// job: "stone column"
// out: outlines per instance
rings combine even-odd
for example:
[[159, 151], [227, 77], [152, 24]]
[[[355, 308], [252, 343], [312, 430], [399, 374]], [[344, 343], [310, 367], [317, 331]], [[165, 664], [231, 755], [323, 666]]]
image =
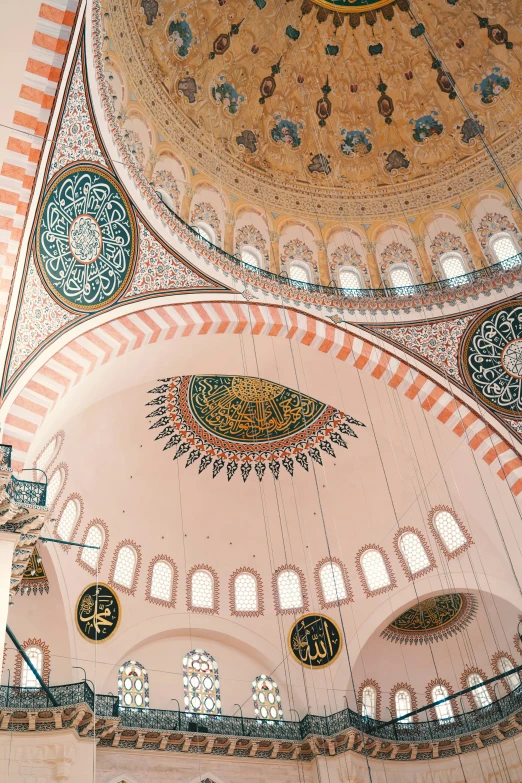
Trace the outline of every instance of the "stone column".
[[488, 262], [485, 257], [479, 242], [475, 234], [472, 221], [466, 221], [460, 224], [460, 227], [464, 233], [465, 239], [476, 269], [480, 269], [488, 265]]
[[330, 285], [331, 279], [327, 253], [327, 246], [323, 239], [315, 241], [318, 253], [318, 266], [319, 280], [321, 285], [328, 286]]
[[426, 251], [425, 242], [425, 235], [412, 235], [412, 240], [416, 248], [421, 272], [424, 282], [428, 283], [436, 280], [435, 271]]
[[506, 202], [506, 207], [510, 210], [512, 217], [520, 233], [522, 233], [522, 211], [516, 199], [514, 198]]
[[10, 595], [9, 593], [12, 568], [13, 554], [19, 539], [19, 534], [0, 530], [0, 662], [3, 661], [4, 646], [5, 640], [5, 630], [7, 623]]
[[234, 255], [234, 230], [236, 221], [236, 217], [233, 213], [225, 212], [225, 220], [224, 243], [223, 249], [231, 255]]
[[383, 287], [383, 283], [379, 269], [376, 254], [376, 243], [369, 241], [363, 244], [366, 251], [366, 261], [369, 271], [372, 288], [379, 288]]
[[281, 235], [278, 231], [270, 231], [270, 269], [269, 271], [275, 274], [280, 274], [281, 268], [279, 250], [279, 243]]
[[187, 224], [190, 220], [190, 210], [193, 196], [195, 192], [193, 187], [188, 184], [185, 187], [184, 193], [181, 205], [180, 216]]

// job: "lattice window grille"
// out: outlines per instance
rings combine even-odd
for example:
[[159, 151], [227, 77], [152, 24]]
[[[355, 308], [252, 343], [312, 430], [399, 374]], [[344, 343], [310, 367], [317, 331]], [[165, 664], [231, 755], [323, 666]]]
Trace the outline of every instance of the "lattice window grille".
[[99, 559], [104, 538], [101, 528], [97, 525], [92, 525], [89, 529], [84, 543], [88, 546], [97, 547], [99, 549], [91, 549], [83, 548], [81, 558], [83, 562], [95, 570]]
[[447, 280], [465, 275], [466, 271], [461, 257], [457, 254], [446, 256], [442, 261], [442, 266]]
[[120, 705], [124, 707], [138, 709], [148, 708], [150, 701], [149, 684], [147, 671], [142, 665], [135, 661], [128, 661], [119, 668], [118, 677], [118, 692]]
[[363, 716], [372, 719], [376, 719], [376, 709], [377, 693], [375, 687], [371, 686], [365, 686], [362, 693], [362, 702], [361, 707]]
[[[510, 692], [517, 688], [520, 684], [520, 677], [518, 673], [514, 672], [506, 677], [505, 680], [507, 682]], [[514, 668], [512, 661], [505, 657], [501, 657], [499, 661], [499, 666], [502, 673], [509, 671]]]
[[57, 439], [55, 436], [44, 449], [38, 460], [36, 462], [36, 467], [41, 470], [45, 470], [49, 464], [54, 453], [56, 449], [57, 443]]
[[254, 712], [257, 719], [272, 722], [284, 719], [281, 704], [281, 699], [277, 683], [271, 678], [265, 675], [259, 675], [252, 683], [252, 696], [254, 703]]
[[289, 275], [290, 279], [301, 282], [308, 283], [310, 282], [310, 276], [305, 267], [298, 264], [290, 264], [289, 271]]
[[469, 687], [478, 686], [472, 693], [475, 704], [478, 709], [488, 706], [493, 702], [486, 686], [482, 684], [483, 682], [482, 677], [477, 673], [471, 673], [467, 679], [467, 686]]
[[137, 559], [135, 550], [130, 546], [126, 545], [121, 547], [118, 553], [116, 563], [113, 579], [115, 583], [120, 585], [129, 589], [132, 588]]
[[48, 506], [52, 506], [58, 495], [62, 486], [64, 478], [63, 470], [61, 468], [57, 468], [54, 472], [48, 484], [47, 489], [46, 501]]
[[361, 565], [369, 590], [373, 591], [390, 586], [391, 582], [390, 576], [382, 555], [378, 550], [371, 549], [364, 552], [361, 557]]
[[341, 269], [339, 276], [339, 280], [341, 288], [352, 289], [358, 289], [362, 288], [359, 276], [356, 271], [349, 269]]
[[164, 560], [160, 560], [155, 563], [153, 567], [150, 591], [151, 597], [159, 599], [168, 602], [172, 601], [173, 569], [171, 564]]
[[236, 576], [234, 582], [234, 599], [236, 611], [249, 611], [258, 612], [258, 589], [257, 580], [254, 575], [248, 572], [243, 572]]
[[503, 263], [507, 261], [518, 253], [518, 252], [512, 238], [506, 235], [501, 235], [491, 241], [491, 247], [495, 255], [498, 262]]
[[395, 709], [397, 718], [402, 718], [401, 723], [411, 723], [413, 719], [411, 715], [404, 718], [401, 716], [408, 715], [412, 710], [412, 701], [410, 692], [404, 688], [396, 692], [395, 697]]
[[398, 288], [412, 286], [413, 284], [413, 278], [410, 270], [403, 266], [399, 266], [397, 267], [392, 267], [390, 271], [390, 275], [393, 286]]
[[277, 587], [280, 607], [282, 610], [291, 609], [303, 609], [303, 597], [300, 578], [296, 571], [288, 569], [279, 573], [277, 579]]
[[[41, 677], [43, 669], [43, 652], [41, 648], [36, 646], [32, 646], [25, 649], [26, 654]], [[24, 660], [22, 660], [21, 686], [27, 688], [39, 688], [40, 684], [32, 671]]]
[[202, 650], [196, 649], [187, 654], [183, 660], [184, 703], [186, 712], [200, 714], [221, 714], [220, 688], [217, 662], [211, 655]]
[[435, 515], [434, 522], [435, 526], [442, 540], [451, 554], [465, 544], [467, 540], [456, 520], [450, 512], [444, 510], [439, 512]]
[[399, 547], [405, 559], [411, 574], [415, 574], [430, 566], [430, 562], [426, 552], [419, 538], [415, 533], [408, 532], [401, 535], [399, 539]]
[[[435, 712], [439, 722], [454, 722], [454, 714], [451, 702], [449, 700], [441, 704], [435, 706]], [[449, 693], [447, 689], [444, 685], [440, 683], [433, 687], [431, 693], [433, 703], [434, 702], [448, 697]]]
[[320, 580], [325, 603], [332, 603], [346, 599], [347, 595], [345, 583], [341, 567], [336, 563], [332, 561], [324, 564], [320, 570]]
[[259, 258], [253, 251], [246, 247], [243, 247], [241, 251], [241, 260], [245, 263], [251, 266], [258, 268], [260, 264]]
[[76, 500], [70, 499], [66, 504], [60, 516], [56, 530], [57, 534], [62, 540], [66, 541], [70, 540], [70, 538], [79, 515], [79, 506]]
[[192, 575], [191, 582], [191, 602], [193, 607], [214, 609], [214, 582], [211, 572], [204, 570], [198, 570]]

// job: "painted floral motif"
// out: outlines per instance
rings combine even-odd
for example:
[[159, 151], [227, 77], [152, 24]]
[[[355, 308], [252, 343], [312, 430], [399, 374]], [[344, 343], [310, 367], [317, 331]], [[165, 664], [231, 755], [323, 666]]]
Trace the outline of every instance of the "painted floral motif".
[[499, 232], [504, 231], [511, 233], [516, 237], [519, 246], [522, 246], [522, 236], [513, 222], [507, 217], [499, 213], [488, 212], [482, 219], [478, 227], [477, 231], [482, 249], [489, 262], [492, 264], [496, 262], [489, 248], [489, 240], [491, 236]]
[[225, 76], [220, 76], [220, 83], [216, 85], [212, 88], [212, 96], [216, 102], [216, 103], [221, 104], [228, 113], [233, 115], [237, 113], [239, 108], [240, 103], [244, 101], [244, 96], [240, 96], [232, 84], [225, 81]]
[[137, 132], [131, 129], [124, 129], [124, 140], [130, 152], [140, 168], [143, 168], [145, 163], [145, 153], [143, 144]]
[[[193, 40], [193, 35], [190, 27], [186, 19], [186, 14], [182, 13], [180, 19], [175, 21], [171, 21], [168, 30], [169, 40], [173, 42], [177, 49], [177, 53], [179, 57], [183, 58], [187, 57], [191, 45]], [[193, 43], [197, 43], [196, 39]]]
[[473, 269], [472, 259], [468, 249], [460, 237], [449, 232], [439, 232], [435, 237], [430, 247], [431, 251], [431, 262], [444, 279], [445, 276], [438, 267], [441, 255], [449, 252], [454, 251], [460, 254], [464, 260], [465, 265], [469, 269]]
[[239, 259], [241, 256], [241, 248], [246, 245], [256, 248], [261, 254], [266, 266], [269, 264], [269, 256], [267, 250], [266, 242], [260, 231], [254, 225], [244, 225], [236, 231], [235, 245], [236, 255]]
[[193, 207], [191, 221], [192, 224], [196, 224], [201, 221], [206, 223], [214, 229], [217, 243], [221, 243], [221, 232], [220, 221], [217, 212], [211, 204], [207, 202], [200, 202]]
[[434, 110], [429, 114], [424, 115], [416, 120], [410, 119], [410, 124], [414, 125], [413, 134], [413, 138], [416, 142], [421, 143], [425, 142], [429, 137], [441, 135], [444, 129], [443, 124], [437, 120], [438, 112]]
[[172, 172], [164, 169], [161, 169], [154, 172], [153, 179], [154, 185], [158, 188], [160, 188], [168, 194], [172, 200], [176, 212], [179, 212], [180, 206], [180, 194], [176, 180]]
[[355, 251], [353, 247], [343, 244], [335, 249], [330, 255], [330, 264], [332, 272], [335, 272], [342, 267], [349, 266], [357, 268], [361, 273], [365, 285], [370, 286], [371, 282], [367, 267], [360, 255]]
[[282, 254], [281, 255], [281, 262], [286, 263], [292, 260], [299, 259], [305, 261], [310, 264], [314, 265], [313, 251], [306, 245], [306, 243], [299, 239], [293, 239], [284, 245]]
[[380, 269], [384, 276], [390, 265], [400, 263], [407, 264], [415, 275], [420, 279], [420, 269], [417, 261], [411, 250], [401, 243], [394, 241], [385, 247], [381, 254]]
[[507, 90], [510, 86], [510, 81], [509, 77], [502, 75], [501, 71], [499, 67], [494, 67], [489, 75], [485, 76], [480, 83], [474, 85], [474, 91], [480, 93], [481, 98], [481, 102], [487, 105], [493, 103], [495, 99], [503, 90]]
[[289, 120], [282, 119], [279, 114], [275, 116], [276, 126], [271, 129], [271, 137], [276, 142], [282, 142], [293, 149], [298, 148], [301, 144], [301, 139], [299, 135], [299, 129], [303, 127], [301, 123], [297, 124]]
[[370, 152], [372, 148], [372, 144], [368, 138], [371, 134], [371, 130], [367, 128], [363, 131], [356, 130], [348, 131], [344, 127], [341, 131], [341, 136], [343, 137], [343, 141], [340, 147], [341, 151], [346, 155], [358, 154], [359, 153], [366, 154]]

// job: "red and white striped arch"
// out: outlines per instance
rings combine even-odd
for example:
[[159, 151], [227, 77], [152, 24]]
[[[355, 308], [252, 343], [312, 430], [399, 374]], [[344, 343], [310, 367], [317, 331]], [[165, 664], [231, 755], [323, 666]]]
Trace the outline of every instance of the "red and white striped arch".
[[70, 389], [98, 367], [127, 353], [157, 342], [188, 336], [214, 334], [250, 334], [287, 338], [333, 356], [378, 379], [421, 406], [460, 437], [465, 437], [471, 448], [507, 482], [516, 496], [522, 491], [522, 461], [510, 445], [477, 414], [445, 388], [406, 362], [359, 336], [309, 315], [284, 307], [243, 302], [204, 302], [191, 304], [172, 304], [154, 307], [120, 317], [96, 327], [73, 339], [50, 358], [29, 378], [8, 409], [3, 432], [3, 442], [12, 444], [15, 469], [22, 468], [34, 437], [45, 418]]

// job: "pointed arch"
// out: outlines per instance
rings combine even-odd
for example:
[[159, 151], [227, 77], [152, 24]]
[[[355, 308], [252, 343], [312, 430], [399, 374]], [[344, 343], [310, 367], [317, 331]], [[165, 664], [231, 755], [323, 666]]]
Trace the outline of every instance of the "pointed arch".
[[130, 539], [123, 539], [117, 546], [114, 552], [108, 579], [108, 583], [118, 590], [132, 596], [135, 594], [140, 571], [142, 558], [140, 546]]
[[[256, 617], [264, 614], [264, 594], [262, 580], [260, 574], [251, 567], [246, 566], [237, 569], [230, 577], [229, 582], [229, 601], [230, 611], [233, 616], [244, 617]], [[238, 592], [240, 589], [244, 594], [244, 604], [238, 603]]]
[[[441, 698], [446, 698], [442, 693], [447, 693], [447, 696], [451, 696], [455, 693], [453, 687], [449, 681], [440, 677], [436, 677], [429, 682], [426, 687], [425, 694], [426, 704], [439, 700]], [[444, 708], [442, 704], [440, 709], [435, 708], [429, 709], [429, 713], [432, 720], [443, 720], [453, 718], [459, 714], [458, 704], [456, 699], [452, 699], [447, 703], [452, 706], [450, 711], [448, 708], [448, 715], [444, 718]], [[441, 689], [441, 695], [437, 696], [435, 692], [437, 688]]]
[[[359, 686], [357, 701], [358, 712], [363, 716], [367, 710], [366, 703], [366, 693], [367, 689], [373, 689], [375, 696], [375, 702], [374, 709], [375, 713], [373, 717], [376, 720], [380, 720], [382, 698], [382, 694], [380, 686], [376, 680], [371, 678], [366, 678]], [[372, 717], [370, 714], [368, 717]]]
[[422, 533], [415, 527], [410, 526], [399, 529], [396, 533], [393, 540], [394, 548], [399, 561], [408, 580], [418, 579], [432, 571], [436, 565], [431, 549]]
[[324, 609], [347, 604], [353, 601], [353, 595], [348, 573], [345, 565], [338, 557], [325, 557], [317, 563], [314, 572], [314, 578], [321, 608]]
[[308, 597], [305, 578], [301, 569], [294, 565], [286, 564], [279, 567], [273, 574], [272, 581], [274, 604], [276, 610], [276, 614], [290, 614], [307, 612], [309, 608]]
[[[92, 543], [100, 546], [99, 551], [80, 548], [77, 554], [76, 561], [78, 564], [92, 575], [96, 575], [99, 571], [106, 553], [109, 540], [109, 532], [108, 527], [103, 520], [97, 518], [92, 520], [87, 526], [84, 532], [81, 543], [86, 544]], [[99, 535], [93, 533], [99, 530]]]
[[175, 607], [178, 581], [178, 571], [175, 562], [167, 555], [158, 555], [151, 560], [148, 570], [146, 588], [146, 599], [152, 603], [171, 608]]

